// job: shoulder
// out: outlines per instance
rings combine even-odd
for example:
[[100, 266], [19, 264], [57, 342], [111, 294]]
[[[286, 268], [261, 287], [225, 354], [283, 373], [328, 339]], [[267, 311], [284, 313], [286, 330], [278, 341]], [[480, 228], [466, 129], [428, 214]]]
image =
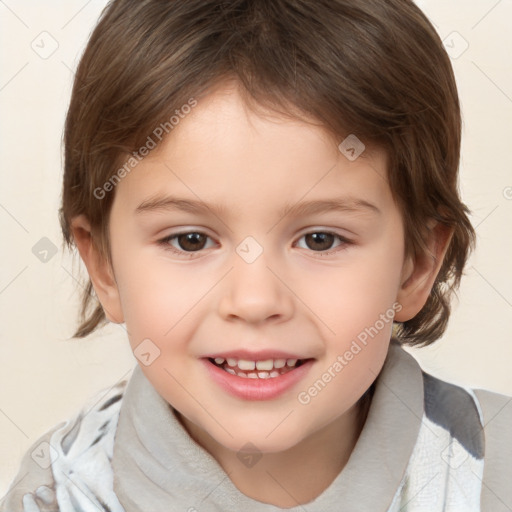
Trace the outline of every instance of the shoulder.
[[425, 415], [430, 421], [443, 428], [469, 452], [477, 459], [482, 459], [484, 454], [483, 415], [477, 398], [472, 390], [437, 378], [427, 373], [422, 370], [424, 389], [424, 405]]
[[471, 425], [475, 429], [484, 429], [491, 422], [502, 427], [508, 426], [510, 431], [512, 424], [512, 397], [482, 389], [474, 389], [457, 385], [437, 378], [423, 371], [425, 415], [432, 421], [456, 433]]
[[99, 452], [106, 453], [107, 459], [111, 459], [111, 450], [121, 403], [128, 380], [124, 380], [111, 387], [102, 389], [93, 395], [79, 410], [76, 414], [66, 421], [60, 423], [38, 438], [29, 448], [21, 460], [18, 472], [12, 481], [6, 494], [0, 502], [0, 512], [54, 512], [60, 510], [57, 498], [57, 488], [63, 475], [62, 468], [70, 468], [78, 461], [85, 461], [89, 457], [96, 457]]
[[483, 479], [482, 502], [483, 510], [491, 510], [495, 512], [508, 511], [512, 510], [512, 451], [512, 397], [485, 390], [478, 389], [474, 391], [479, 401], [483, 414], [483, 430], [485, 438], [485, 465]]
[[498, 393], [482, 389], [475, 389], [474, 393], [478, 402], [482, 415], [482, 427], [488, 447], [489, 453], [493, 453], [492, 450], [497, 450], [501, 453], [507, 453], [510, 457], [509, 463], [512, 465], [512, 397]]
[[64, 422], [57, 425], [36, 440], [28, 449], [21, 461], [18, 472], [12, 481], [7, 493], [0, 502], [0, 512], [15, 512], [29, 510], [32, 503], [37, 503], [40, 507], [31, 510], [38, 510], [42, 512], [57, 510], [56, 505], [54, 487], [54, 481], [50, 467], [47, 463], [49, 456], [50, 439], [54, 432], [66, 424]]
[[474, 392], [480, 404], [485, 415], [489, 415], [489, 417], [495, 417], [500, 421], [507, 421], [509, 425], [512, 420], [512, 397], [487, 390], [481, 389], [475, 389]]
[[512, 439], [512, 397], [487, 390], [466, 388], [443, 381], [423, 372], [425, 409], [425, 416], [434, 423], [442, 427], [452, 439], [456, 439], [465, 450], [477, 460], [483, 460], [483, 469], [477, 472], [481, 482], [481, 498], [482, 510], [490, 510], [497, 512], [512, 510]]

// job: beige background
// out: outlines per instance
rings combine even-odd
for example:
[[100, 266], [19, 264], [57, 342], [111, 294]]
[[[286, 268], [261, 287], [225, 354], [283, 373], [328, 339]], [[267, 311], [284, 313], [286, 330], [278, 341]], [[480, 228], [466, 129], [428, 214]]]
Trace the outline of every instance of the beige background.
[[[1, 137], [0, 216], [1, 249], [0, 276], [0, 437], [0, 496], [4, 494], [26, 449], [43, 433], [75, 412], [93, 393], [126, 377], [136, 363], [122, 327], [113, 325], [83, 341], [70, 340], [77, 310], [77, 260], [62, 252], [57, 215], [61, 183], [61, 136], [74, 70], [81, 51], [105, 1], [69, 0], [65, 2], [6, 0], [0, 2], [1, 75], [0, 80]], [[463, 198], [473, 211], [472, 220], [477, 229], [479, 247], [471, 259], [447, 334], [433, 347], [412, 351], [427, 371], [446, 380], [473, 387], [480, 387], [512, 395], [512, 339], [512, 156], [510, 139], [512, 132], [512, 69], [510, 53], [512, 46], [512, 2], [508, 0], [424, 0], [419, 3], [449, 46], [461, 96], [465, 126], [461, 169]], [[31, 252], [44, 236], [59, 249], [55, 255], [48, 253], [46, 264]]]

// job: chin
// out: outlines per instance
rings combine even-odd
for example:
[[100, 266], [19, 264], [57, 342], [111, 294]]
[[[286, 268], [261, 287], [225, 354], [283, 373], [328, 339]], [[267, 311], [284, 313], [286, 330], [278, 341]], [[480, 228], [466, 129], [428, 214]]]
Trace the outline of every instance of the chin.
[[[266, 423], [263, 427], [253, 425], [255, 424], [244, 426], [238, 424], [234, 430], [236, 436], [232, 438], [226, 435], [222, 435], [222, 444], [231, 450], [238, 451], [248, 443], [252, 443], [262, 453], [275, 453], [284, 452], [291, 449], [299, 444], [308, 437], [308, 433], [304, 429], [305, 425], [298, 429], [299, 425], [289, 417], [281, 424], [283, 417], [272, 423], [275, 427], [269, 428], [270, 423]], [[289, 425], [285, 425], [288, 421]]]
[[245, 451], [254, 451], [260, 453], [276, 453], [285, 451], [292, 448], [304, 439], [306, 433], [298, 433], [296, 429], [284, 428], [284, 425], [279, 425], [280, 420], [275, 422], [276, 427], [275, 432], [268, 428], [266, 423], [264, 427], [255, 424], [225, 423], [224, 426], [228, 432], [218, 425], [199, 426], [196, 422], [190, 429], [188, 425], [185, 427], [193, 439], [206, 449], [208, 449], [213, 439], [214, 443], [234, 452]]

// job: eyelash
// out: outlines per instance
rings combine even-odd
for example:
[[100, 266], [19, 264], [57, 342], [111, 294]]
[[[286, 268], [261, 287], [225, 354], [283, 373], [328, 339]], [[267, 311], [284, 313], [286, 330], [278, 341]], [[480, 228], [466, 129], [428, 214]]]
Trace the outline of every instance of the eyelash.
[[[185, 231], [187, 232], [173, 233], [156, 242], [165, 250], [184, 258], [195, 258], [197, 254], [199, 254], [205, 249], [201, 249], [197, 251], [189, 251], [179, 250], [170, 245], [171, 241], [181, 236], [189, 234], [196, 234], [203, 235], [210, 239], [212, 238], [200, 231]], [[299, 240], [308, 235], [315, 234], [325, 234], [332, 235], [342, 243], [333, 250], [317, 251], [309, 250], [312, 252], [324, 256], [330, 255], [341, 251], [347, 248], [348, 246], [353, 245], [354, 242], [334, 232], [328, 231], [322, 231], [311, 231], [303, 234], [299, 239]]]

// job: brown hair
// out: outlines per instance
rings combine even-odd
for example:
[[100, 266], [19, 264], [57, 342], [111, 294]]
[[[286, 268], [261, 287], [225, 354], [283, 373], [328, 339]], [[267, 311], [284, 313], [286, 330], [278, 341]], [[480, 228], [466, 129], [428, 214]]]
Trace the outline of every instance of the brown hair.
[[[351, 132], [366, 144], [384, 149], [389, 157], [388, 181], [404, 221], [407, 254], [418, 255], [424, 251], [426, 220], [432, 218], [454, 229], [444, 262], [425, 306], [414, 318], [397, 326], [397, 338], [410, 345], [424, 345], [437, 340], [445, 330], [450, 311], [450, 297], [457, 287], [475, 236], [457, 188], [461, 130], [460, 106], [452, 67], [438, 34], [419, 8], [411, 0], [113, 0], [106, 6], [92, 34], [77, 69], [64, 133], [65, 159], [62, 205], [59, 212], [64, 239], [70, 249], [74, 245], [69, 223], [74, 216], [85, 213], [91, 224], [93, 240], [101, 254], [111, 263], [108, 233], [108, 220], [115, 189], [98, 199], [98, 190], [115, 175], [130, 156], [135, 157], [157, 127], [166, 125], [177, 110], [229, 79], [237, 81], [247, 101], [283, 115], [315, 119], [341, 142]], [[85, 337], [106, 320], [89, 280], [82, 298], [81, 323], [74, 337]]]

